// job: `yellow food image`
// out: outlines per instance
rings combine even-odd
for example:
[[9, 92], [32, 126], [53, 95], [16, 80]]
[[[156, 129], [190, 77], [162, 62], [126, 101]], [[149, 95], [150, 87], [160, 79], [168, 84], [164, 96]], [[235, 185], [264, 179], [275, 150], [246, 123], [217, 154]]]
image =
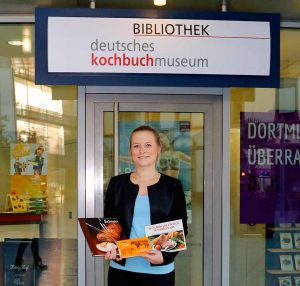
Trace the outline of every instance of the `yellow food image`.
[[121, 240], [117, 242], [119, 250], [120, 250], [121, 257], [129, 257], [134, 256], [146, 251], [150, 250], [150, 243], [148, 239], [149, 238], [133, 238], [135, 239]]
[[115, 243], [107, 242], [102, 242], [97, 244], [96, 243], [96, 248], [101, 251], [103, 252], [107, 252], [111, 250], [116, 249], [117, 247]]

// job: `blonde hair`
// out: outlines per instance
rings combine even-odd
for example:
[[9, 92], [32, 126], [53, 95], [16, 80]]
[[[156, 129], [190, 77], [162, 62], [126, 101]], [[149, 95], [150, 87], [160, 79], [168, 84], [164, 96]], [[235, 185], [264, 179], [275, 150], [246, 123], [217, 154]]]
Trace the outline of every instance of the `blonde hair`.
[[148, 131], [152, 133], [154, 135], [156, 143], [157, 143], [159, 147], [161, 147], [161, 143], [159, 134], [153, 127], [146, 125], [142, 125], [136, 128], [131, 132], [130, 139], [130, 149], [132, 145], [132, 137], [134, 133], [142, 131]]

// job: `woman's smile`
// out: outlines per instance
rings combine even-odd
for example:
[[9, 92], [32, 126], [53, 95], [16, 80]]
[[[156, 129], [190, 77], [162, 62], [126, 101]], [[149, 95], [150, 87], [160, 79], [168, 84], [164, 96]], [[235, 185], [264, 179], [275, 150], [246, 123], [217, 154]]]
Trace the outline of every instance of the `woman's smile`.
[[132, 137], [131, 152], [132, 159], [134, 163], [135, 163], [137, 167], [141, 166], [142, 167], [148, 166], [155, 167], [158, 156], [160, 151], [160, 147], [157, 143], [155, 137], [152, 132], [146, 131], [140, 131], [135, 133], [134, 133]]

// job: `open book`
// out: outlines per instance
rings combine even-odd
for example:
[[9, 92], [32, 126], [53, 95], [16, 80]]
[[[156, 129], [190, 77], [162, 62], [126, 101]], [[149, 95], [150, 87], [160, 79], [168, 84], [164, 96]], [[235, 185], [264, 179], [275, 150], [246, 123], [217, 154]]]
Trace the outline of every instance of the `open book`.
[[113, 249], [117, 249], [117, 241], [122, 238], [122, 229], [119, 223], [116, 219], [104, 218], [79, 218], [79, 223], [93, 256], [105, 256], [106, 252]]
[[155, 250], [171, 252], [185, 250], [186, 248], [185, 234], [183, 229], [182, 220], [177, 220], [146, 226], [145, 229], [146, 236], [142, 237], [127, 239], [122, 232], [122, 228], [117, 220], [112, 218], [79, 218], [79, 223], [93, 256], [105, 256], [106, 252], [116, 248], [117, 254], [122, 258], [133, 257], [149, 250]]
[[157, 224], [150, 225], [145, 227], [145, 231], [146, 235], [150, 241], [151, 249], [154, 249], [167, 252], [172, 252], [185, 250], [187, 248], [186, 244], [185, 235], [181, 218], [180, 220], [175, 220]]

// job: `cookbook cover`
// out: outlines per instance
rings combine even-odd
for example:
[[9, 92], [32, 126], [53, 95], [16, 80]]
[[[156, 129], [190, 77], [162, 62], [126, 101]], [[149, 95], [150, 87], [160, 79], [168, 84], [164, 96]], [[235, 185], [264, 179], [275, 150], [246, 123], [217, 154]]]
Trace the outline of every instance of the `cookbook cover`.
[[93, 256], [105, 256], [106, 252], [113, 249], [117, 249], [117, 241], [122, 238], [122, 229], [119, 223], [116, 219], [110, 218], [79, 218], [79, 223], [90, 249]]
[[123, 240], [119, 240], [117, 243], [118, 248], [120, 257], [123, 258], [137, 256], [140, 254], [149, 250], [151, 250], [150, 243], [149, 239], [146, 237], [142, 237], [140, 238], [135, 238]]
[[150, 225], [145, 227], [145, 232], [150, 242], [151, 249], [155, 249], [161, 251], [172, 252], [185, 250], [187, 248], [186, 243], [182, 220], [175, 220], [157, 224]]

